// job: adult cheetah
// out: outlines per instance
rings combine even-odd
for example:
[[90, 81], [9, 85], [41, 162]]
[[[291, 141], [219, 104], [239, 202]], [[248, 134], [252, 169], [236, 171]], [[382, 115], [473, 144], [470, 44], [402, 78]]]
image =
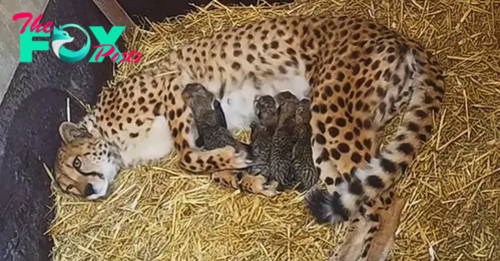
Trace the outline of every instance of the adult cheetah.
[[[349, 219], [360, 212], [373, 220], [377, 218], [370, 209], [376, 199], [393, 186], [404, 173], [421, 146], [430, 136], [432, 128], [432, 115], [439, 110], [444, 94], [444, 80], [442, 72], [435, 59], [418, 44], [379, 24], [359, 18], [342, 15], [338, 16], [274, 18], [218, 32], [211, 36], [195, 40], [173, 52], [166, 58], [101, 92], [96, 106], [77, 124], [65, 122], [61, 124], [59, 130], [62, 141], [54, 171], [57, 183], [64, 191], [89, 199], [96, 199], [109, 195], [111, 182], [120, 169], [164, 157], [175, 149], [180, 153], [180, 166], [192, 172], [216, 171], [247, 168], [251, 162], [244, 151], [237, 153], [232, 146], [206, 151], [196, 148], [195, 141], [198, 136], [191, 111], [183, 101], [181, 94], [183, 87], [192, 82], [200, 82], [220, 100], [230, 130], [248, 127], [255, 118], [253, 102], [256, 95], [274, 95], [287, 89], [300, 99], [310, 98], [312, 113], [311, 117], [313, 158], [321, 180], [326, 183], [329, 193], [314, 189], [308, 194], [307, 203], [319, 222], [335, 222]], [[380, 152], [378, 134], [404, 104], [408, 107], [394, 139]], [[254, 175], [243, 180], [254, 193], [260, 193], [265, 179]], [[228, 175], [227, 179], [236, 179], [236, 175]]]

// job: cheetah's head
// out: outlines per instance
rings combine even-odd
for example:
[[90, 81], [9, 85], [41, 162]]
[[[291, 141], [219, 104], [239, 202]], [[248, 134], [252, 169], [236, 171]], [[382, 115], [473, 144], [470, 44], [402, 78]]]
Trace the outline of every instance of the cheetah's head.
[[272, 96], [268, 95], [257, 95], [254, 100], [254, 104], [253, 105], [255, 114], [263, 126], [272, 126], [277, 124], [278, 118], [278, 114], [277, 110], [278, 106], [275, 100]]
[[278, 111], [280, 115], [295, 115], [299, 101], [299, 100], [294, 94], [289, 91], [282, 91], [275, 95], [275, 98], [278, 104]]
[[109, 192], [109, 187], [119, 169], [116, 158], [112, 152], [110, 146], [101, 138], [91, 135], [87, 130], [69, 122], [63, 122], [58, 129], [62, 140], [62, 144], [58, 152], [56, 163], [54, 168], [55, 182], [58, 188], [65, 192], [73, 195], [91, 200], [97, 199], [106, 196]]
[[202, 84], [196, 83], [188, 83], [185, 87], [182, 93], [182, 96], [184, 100], [193, 112], [196, 123], [205, 123], [210, 125], [214, 125], [218, 124], [217, 119], [215, 112], [216, 108], [215, 109], [216, 102], [215, 95], [206, 89]]

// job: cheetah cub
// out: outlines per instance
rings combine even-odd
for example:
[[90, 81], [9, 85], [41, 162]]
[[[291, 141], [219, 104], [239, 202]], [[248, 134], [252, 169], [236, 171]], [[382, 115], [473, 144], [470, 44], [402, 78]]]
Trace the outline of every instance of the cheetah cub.
[[[223, 127], [223, 128], [227, 128], [227, 123], [226, 118], [221, 105], [219, 101], [216, 99], [214, 99], [214, 110], [216, 114], [216, 117], [217, 125]], [[203, 136], [204, 135], [199, 135], [195, 142], [196, 147], [201, 148], [205, 148], [205, 142]], [[198, 132], [200, 133], [200, 131], [198, 128]]]
[[[196, 141], [196, 145], [206, 150], [211, 150], [224, 147], [229, 145], [235, 148], [236, 152], [244, 151], [251, 157], [252, 153], [249, 145], [242, 143], [235, 138], [231, 132], [227, 129], [227, 125], [224, 113], [220, 104], [215, 98], [216, 97], [202, 85], [198, 83], [186, 84], [186, 86], [182, 93], [183, 98], [193, 112], [193, 116], [199, 137]], [[235, 172], [231, 170], [218, 171], [212, 174], [212, 179], [217, 183], [221, 183], [226, 186], [238, 189], [240, 188], [239, 180], [243, 177], [243, 172]], [[228, 178], [234, 174], [238, 175], [236, 179]]]
[[292, 159], [292, 153], [294, 145], [296, 142], [297, 138], [294, 132], [295, 128], [295, 116], [297, 108], [298, 108], [299, 100], [295, 95], [288, 91], [284, 91], [275, 95], [275, 98], [278, 104], [278, 123], [275, 132], [273, 136], [271, 145], [272, 147], [270, 161], [270, 179], [275, 180], [279, 183], [278, 191], [282, 191], [293, 187], [293, 175], [291, 175]]
[[193, 116], [199, 136], [197, 143], [202, 143], [205, 150], [211, 150], [224, 147], [229, 145], [235, 148], [236, 152], [246, 151], [247, 153], [250, 152], [249, 146], [237, 140], [229, 130], [224, 126], [225, 122], [225, 117], [220, 104], [217, 106], [215, 96], [202, 85], [197, 83], [190, 83], [192, 84], [187, 84], [182, 93], [183, 98], [193, 112]]
[[262, 175], [267, 178], [269, 177], [269, 167], [273, 136], [278, 123], [277, 103], [273, 97], [269, 95], [265, 95], [261, 96], [256, 96], [254, 100], [254, 110], [258, 120], [252, 122], [250, 126], [251, 130], [251, 141], [250, 146], [254, 156], [254, 163], [249, 167], [248, 172], [253, 175]]
[[311, 144], [311, 132], [312, 132], [310, 124], [311, 117], [310, 104], [310, 100], [304, 98], [299, 103], [295, 115], [295, 134], [297, 139], [292, 151], [292, 169], [290, 174], [298, 185], [297, 184], [296, 191], [303, 192], [314, 186], [318, 182], [319, 176], [314, 165]]

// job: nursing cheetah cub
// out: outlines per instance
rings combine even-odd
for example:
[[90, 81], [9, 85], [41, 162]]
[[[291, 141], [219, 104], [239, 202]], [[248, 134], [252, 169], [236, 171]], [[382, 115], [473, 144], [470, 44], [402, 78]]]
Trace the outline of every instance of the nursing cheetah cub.
[[[238, 141], [226, 127], [226, 123], [223, 110], [218, 105], [214, 95], [207, 90], [204, 86], [198, 83], [193, 83], [185, 85], [186, 86], [182, 93], [182, 97], [187, 104], [191, 108], [199, 136], [198, 143], [203, 144], [203, 148], [207, 150], [211, 150], [227, 146], [231, 146], [235, 148], [237, 152], [245, 151], [251, 155], [249, 146]], [[231, 169], [212, 173], [212, 177], [216, 182], [220, 182], [224, 185], [239, 188], [238, 180], [226, 178], [235, 174]], [[241, 176], [240, 172], [235, 172], [240, 176]], [[234, 181], [229, 183], [228, 180]]]
[[250, 145], [252, 149], [254, 160], [253, 164], [248, 169], [249, 173], [256, 175], [257, 174], [263, 175], [264, 177], [269, 178], [270, 165], [271, 145], [274, 133], [278, 123], [278, 117], [277, 104], [274, 98], [269, 95], [263, 95], [261, 96], [257, 96], [254, 101], [254, 110], [258, 119], [252, 122], [250, 126], [251, 130], [251, 141]]
[[229, 145], [235, 148], [237, 152], [245, 151], [250, 152], [249, 147], [237, 140], [227, 128], [223, 126], [225, 116], [223, 115], [223, 111], [218, 111], [216, 107], [215, 96], [202, 85], [197, 83], [193, 83], [191, 84], [187, 84], [182, 93], [182, 97], [191, 109], [193, 113], [193, 117], [198, 131], [198, 135], [203, 139], [203, 147], [207, 150], [211, 150], [224, 147]]
[[270, 166], [270, 179], [275, 180], [280, 184], [278, 190], [282, 191], [286, 189], [290, 189], [292, 184], [294, 183], [293, 175], [291, 175], [292, 165], [293, 147], [297, 140], [297, 136], [295, 133], [295, 116], [299, 103], [299, 99], [292, 93], [288, 91], [284, 91], [277, 94], [275, 98], [278, 104], [278, 123], [272, 139], [271, 147]]
[[[217, 124], [218, 125], [224, 128], [227, 128], [227, 124], [225, 116], [222, 108], [220, 102], [216, 99], [214, 99], [214, 110], [216, 114]], [[205, 142], [203, 137], [204, 136], [199, 134], [199, 136], [197, 140], [196, 141], [196, 146], [200, 148], [204, 148], [205, 144]], [[199, 129], [197, 129], [198, 131], [199, 133]]]
[[319, 176], [314, 165], [311, 144], [311, 133], [310, 118], [311, 120], [310, 101], [307, 99], [302, 99], [299, 103], [295, 115], [295, 129], [296, 141], [292, 151], [292, 160], [291, 175], [293, 178], [297, 191], [303, 192], [314, 186], [319, 181]]

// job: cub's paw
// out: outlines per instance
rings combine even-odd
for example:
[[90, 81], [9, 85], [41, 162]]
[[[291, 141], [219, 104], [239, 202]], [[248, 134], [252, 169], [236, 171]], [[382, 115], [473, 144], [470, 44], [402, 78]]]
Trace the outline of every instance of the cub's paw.
[[268, 182], [267, 180], [266, 185], [263, 186], [263, 189], [261, 193], [262, 194], [268, 197], [272, 197], [280, 194], [283, 192], [278, 189], [280, 185], [279, 184], [277, 181], [273, 180], [273, 181]]
[[221, 184], [222, 186], [236, 188], [234, 189], [238, 189], [240, 188], [238, 180], [238, 174], [233, 171], [229, 170], [226, 170], [222, 171], [216, 172], [212, 174], [212, 180], [217, 183]]

